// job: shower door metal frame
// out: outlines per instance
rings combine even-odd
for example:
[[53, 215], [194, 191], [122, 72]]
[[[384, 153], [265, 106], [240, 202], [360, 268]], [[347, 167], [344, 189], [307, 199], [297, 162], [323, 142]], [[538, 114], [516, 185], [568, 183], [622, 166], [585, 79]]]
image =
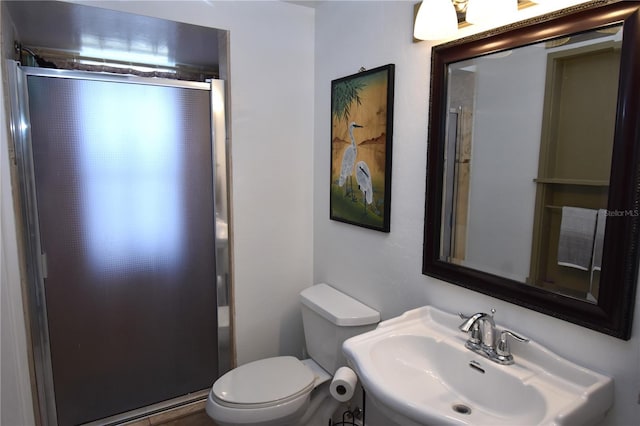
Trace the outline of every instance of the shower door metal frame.
[[[222, 292], [229, 296], [231, 267], [229, 263], [230, 234], [229, 230], [228, 175], [226, 144], [225, 85], [223, 80], [212, 80], [205, 83], [79, 71], [24, 67], [14, 60], [6, 60], [10, 108], [10, 129], [14, 147], [19, 190], [19, 207], [24, 229], [19, 230], [24, 250], [24, 269], [26, 276], [22, 279], [27, 297], [26, 305], [35, 383], [39, 411], [36, 415], [44, 426], [57, 426], [57, 421], [49, 336], [47, 322], [47, 309], [44, 294], [44, 280], [46, 276], [46, 268], [41, 249], [28, 100], [27, 76], [32, 76], [102, 81], [193, 89], [210, 91], [213, 195], [214, 199], [214, 222], [217, 218], [224, 222], [227, 235], [223, 239], [215, 228], [215, 250], [226, 251], [226, 256], [216, 256], [216, 276], [222, 274], [222, 280], [216, 279], [217, 283], [222, 283]], [[222, 375], [231, 363], [231, 350], [221, 353], [220, 346], [232, 348], [230, 342], [220, 342], [220, 336], [231, 339], [229, 297], [218, 297], [218, 374]], [[116, 424], [125, 420], [139, 418], [158, 411], [182, 405], [203, 398], [208, 393], [204, 390], [189, 395], [142, 408], [101, 420], [98, 424]], [[220, 332], [226, 324], [227, 330]]]

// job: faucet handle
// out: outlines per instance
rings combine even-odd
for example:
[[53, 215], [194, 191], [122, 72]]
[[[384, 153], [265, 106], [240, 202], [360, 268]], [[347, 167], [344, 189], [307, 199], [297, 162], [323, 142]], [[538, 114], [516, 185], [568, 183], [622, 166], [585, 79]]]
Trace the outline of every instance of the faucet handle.
[[[459, 317], [465, 321], [471, 318], [474, 315], [467, 315], [461, 312], [458, 312]], [[492, 307], [490, 316], [493, 317], [496, 312], [496, 309]]]
[[479, 322], [475, 322], [471, 327], [470, 331], [470, 335], [468, 341], [469, 342], [474, 345], [480, 345], [481, 341], [481, 335], [480, 324]]
[[469, 332], [470, 335], [466, 345], [471, 345], [478, 348], [481, 342], [481, 337], [480, 324], [476, 320], [481, 314], [477, 314], [469, 316], [459, 312], [458, 314], [460, 318], [464, 320], [464, 323], [459, 326], [460, 331]]
[[529, 339], [521, 336], [509, 330], [502, 330], [500, 334], [499, 340], [496, 346], [496, 354], [501, 357], [512, 358], [510, 347], [508, 339], [509, 336], [517, 341], [527, 343], [525, 342], [529, 342]]

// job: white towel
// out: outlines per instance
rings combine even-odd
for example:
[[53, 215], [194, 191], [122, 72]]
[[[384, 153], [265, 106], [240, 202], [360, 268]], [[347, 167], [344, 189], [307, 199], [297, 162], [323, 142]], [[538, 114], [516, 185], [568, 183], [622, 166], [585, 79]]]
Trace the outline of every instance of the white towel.
[[606, 209], [601, 209], [597, 211], [597, 221], [595, 233], [594, 242], [592, 265], [592, 271], [600, 271], [601, 269], [602, 258], [604, 237], [605, 233], [606, 217]]
[[597, 214], [596, 210], [565, 206], [562, 209], [562, 218], [560, 230], [558, 249], [558, 264], [564, 266], [576, 268], [582, 270], [589, 271], [591, 264], [593, 253], [593, 247]]

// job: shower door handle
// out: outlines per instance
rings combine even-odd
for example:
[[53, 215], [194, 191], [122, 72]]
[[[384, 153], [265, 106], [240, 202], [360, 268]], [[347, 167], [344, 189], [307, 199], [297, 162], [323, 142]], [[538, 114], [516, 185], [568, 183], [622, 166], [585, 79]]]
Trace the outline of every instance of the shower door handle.
[[43, 280], [44, 278], [45, 280], [48, 276], [48, 272], [47, 255], [46, 253], [41, 253], [40, 260], [40, 268]]

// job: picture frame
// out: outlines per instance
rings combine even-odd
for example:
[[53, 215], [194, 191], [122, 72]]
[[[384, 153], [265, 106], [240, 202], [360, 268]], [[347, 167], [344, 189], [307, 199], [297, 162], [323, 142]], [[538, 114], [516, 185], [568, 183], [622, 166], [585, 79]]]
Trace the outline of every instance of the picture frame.
[[390, 64], [337, 79], [331, 81], [331, 157], [330, 180], [330, 219], [383, 232], [390, 232], [391, 180], [393, 120], [394, 74], [396, 65]]

